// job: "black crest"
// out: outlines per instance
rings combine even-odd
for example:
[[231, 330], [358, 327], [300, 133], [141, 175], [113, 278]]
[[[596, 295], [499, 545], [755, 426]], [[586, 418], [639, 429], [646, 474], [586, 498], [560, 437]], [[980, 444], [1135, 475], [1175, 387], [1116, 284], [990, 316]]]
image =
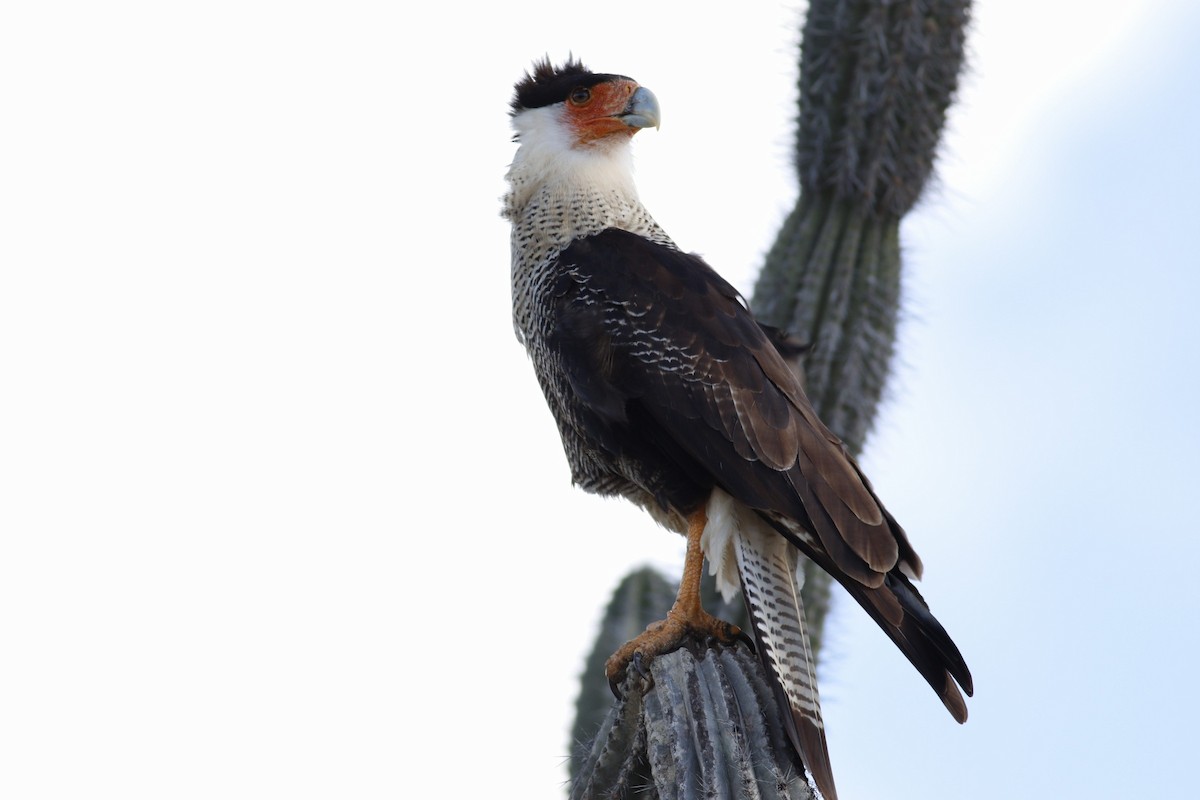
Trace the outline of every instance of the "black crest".
[[510, 111], [515, 114], [523, 110], [548, 106], [564, 101], [573, 88], [588, 87], [614, 79], [629, 79], [622, 75], [593, 73], [578, 60], [570, 56], [562, 66], [554, 66], [548, 56], [534, 63], [532, 71], [527, 73], [516, 85]]

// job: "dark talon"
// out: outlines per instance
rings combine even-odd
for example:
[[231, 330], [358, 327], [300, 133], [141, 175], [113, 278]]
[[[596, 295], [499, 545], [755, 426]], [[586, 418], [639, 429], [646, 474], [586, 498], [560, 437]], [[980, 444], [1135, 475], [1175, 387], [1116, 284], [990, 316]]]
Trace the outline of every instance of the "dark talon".
[[756, 645], [752, 637], [745, 631], [740, 628], [736, 628], [737, 631], [736, 638], [745, 644], [750, 649], [751, 653], [756, 653]]
[[652, 685], [653, 680], [646, 663], [644, 655], [641, 651], [635, 651], [626, 665], [618, 674], [619, 678], [615, 676], [609, 679], [610, 690], [618, 700], [623, 700], [624, 696], [621, 690], [621, 684], [629, 679], [629, 672], [631, 668], [635, 670], [645, 689]]
[[641, 691], [645, 694], [654, 684], [653, 676], [644, 660], [643, 654], [639, 651], [634, 653], [631, 664], [636, 670], [642, 682]]
[[640, 677], [644, 680], [649, 679], [649, 673], [646, 667], [643, 663], [643, 658], [642, 653], [639, 651], [634, 653], [630, 666], [637, 670]]

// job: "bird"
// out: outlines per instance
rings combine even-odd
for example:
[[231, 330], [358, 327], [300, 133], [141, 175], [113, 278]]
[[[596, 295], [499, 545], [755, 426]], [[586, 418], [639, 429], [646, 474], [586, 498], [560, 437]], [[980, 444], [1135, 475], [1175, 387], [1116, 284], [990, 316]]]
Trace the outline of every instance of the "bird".
[[924, 567], [903, 531], [845, 446], [819, 419], [790, 360], [786, 335], [757, 321], [742, 295], [699, 256], [680, 249], [640, 201], [633, 177], [631, 141], [638, 131], [660, 125], [661, 109], [654, 92], [626, 75], [593, 72], [572, 55], [560, 64], [538, 58], [516, 83], [509, 109], [517, 149], [508, 168], [502, 214], [511, 224], [512, 321], [557, 426], [574, 484], [588, 493], [626, 498], [687, 540], [679, 592], [666, 617], [617, 650], [604, 667], [614, 691], [627, 670], [681, 646], [692, 637], [729, 646], [748, 637], [736, 626], [707, 614], [698, 594], [706, 560], [723, 596], [743, 594], [759, 658], [782, 708], [786, 732], [821, 797], [837, 800], [800, 590], [804, 556], [823, 568], [861, 605], [929, 683], [956, 721], [964, 723], [974, 682], [962, 655], [914, 585]]

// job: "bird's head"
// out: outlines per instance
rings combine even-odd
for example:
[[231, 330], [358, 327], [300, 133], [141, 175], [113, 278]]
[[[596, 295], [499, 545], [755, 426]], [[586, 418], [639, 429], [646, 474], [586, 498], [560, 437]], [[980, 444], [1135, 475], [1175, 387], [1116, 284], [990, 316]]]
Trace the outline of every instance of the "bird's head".
[[627, 142], [639, 129], [659, 126], [660, 114], [658, 102], [652, 92], [626, 76], [591, 72], [578, 61], [571, 58], [561, 66], [554, 66], [548, 58], [539, 62], [516, 85], [511, 109], [517, 141], [525, 144], [535, 139], [552, 141], [570, 149], [605, 147]]
[[593, 73], [574, 58], [557, 67], [547, 59], [538, 62], [516, 85], [511, 107], [512, 124], [519, 147], [507, 174], [510, 190], [504, 199], [503, 216], [516, 220], [529, 200], [538, 192], [550, 192], [558, 198], [581, 194], [623, 198], [629, 203], [637, 203], [637, 193], [633, 183], [630, 139], [640, 128], [659, 126], [659, 106], [652, 92], [622, 75]]

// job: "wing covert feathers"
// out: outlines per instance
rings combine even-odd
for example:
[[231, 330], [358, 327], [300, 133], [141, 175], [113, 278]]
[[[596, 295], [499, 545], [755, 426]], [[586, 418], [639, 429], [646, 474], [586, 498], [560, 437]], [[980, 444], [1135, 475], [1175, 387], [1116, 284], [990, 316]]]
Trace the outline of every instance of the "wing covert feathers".
[[820, 422], [791, 367], [742, 302], [738, 293], [700, 258], [615, 228], [572, 242], [560, 255], [554, 286], [557, 345], [572, 355], [565, 367], [577, 397], [605, 424], [624, 426], [630, 405], [642, 410], [672, 450], [683, 450], [690, 463], [679, 466], [705, 471], [722, 488], [752, 507], [799, 521], [813, 532], [840, 572], [873, 587], [911, 551], [841, 441]]

